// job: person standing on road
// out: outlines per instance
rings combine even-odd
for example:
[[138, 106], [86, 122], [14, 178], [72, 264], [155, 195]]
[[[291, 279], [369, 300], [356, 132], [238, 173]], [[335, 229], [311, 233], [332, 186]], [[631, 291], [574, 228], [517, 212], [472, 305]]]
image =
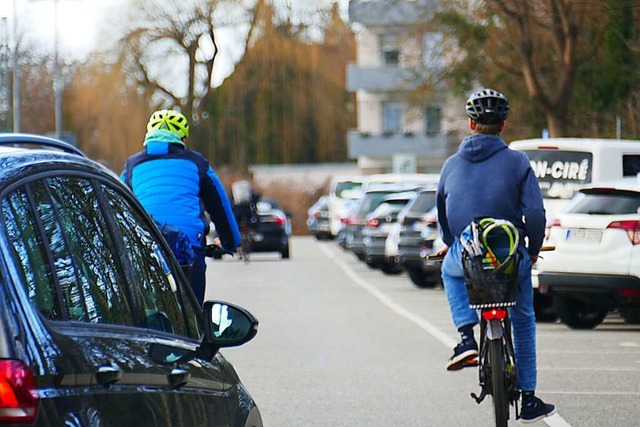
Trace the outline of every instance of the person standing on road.
[[206, 265], [205, 261], [206, 237], [209, 231], [209, 217], [214, 224], [223, 249], [234, 253], [240, 242], [240, 235], [228, 197], [223, 186], [206, 158], [201, 154], [187, 148], [186, 143], [189, 133], [188, 121], [183, 114], [172, 110], [159, 110], [152, 114], [148, 123], [142, 151], [133, 155], [126, 161], [121, 178], [132, 190], [142, 205], [155, 221], [178, 228], [188, 236], [195, 255], [192, 271], [191, 285], [200, 305], [204, 303]]
[[545, 228], [545, 211], [538, 183], [526, 154], [509, 149], [499, 135], [505, 127], [510, 105], [504, 95], [492, 89], [484, 89], [469, 98], [466, 103], [466, 109], [472, 134], [463, 140], [457, 152], [447, 159], [442, 169], [437, 192], [438, 220], [443, 240], [447, 246], [438, 253], [446, 253], [442, 267], [442, 277], [454, 324], [461, 335], [461, 340], [447, 364], [447, 369], [453, 371], [461, 369], [478, 357], [478, 348], [473, 329], [479, 321], [477, 312], [469, 307], [469, 300], [465, 283], [462, 259], [461, 233], [473, 220], [483, 217], [489, 217], [509, 220], [516, 226], [521, 236], [528, 238], [528, 248], [521, 243], [522, 260], [519, 269], [519, 288], [515, 306], [511, 309], [517, 370], [518, 386], [522, 392], [522, 409], [519, 421], [526, 423], [537, 421], [556, 412], [554, 405], [546, 404], [534, 395], [537, 384], [536, 331], [531, 274], [531, 267], [536, 261], [543, 241]]

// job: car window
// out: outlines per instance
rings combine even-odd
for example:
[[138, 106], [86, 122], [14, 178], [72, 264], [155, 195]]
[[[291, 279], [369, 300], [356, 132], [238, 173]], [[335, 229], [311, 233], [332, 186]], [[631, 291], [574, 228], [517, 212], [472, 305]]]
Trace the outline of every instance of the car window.
[[[3, 200], [3, 212], [6, 216], [6, 225], [9, 233], [19, 238], [11, 240], [22, 271], [23, 284], [31, 300], [44, 316], [52, 320], [69, 320], [85, 322], [130, 325], [134, 324], [132, 312], [125, 287], [126, 279], [113, 253], [114, 245], [107, 232], [107, 227], [103, 217], [99, 214], [97, 197], [91, 183], [86, 179], [63, 177], [56, 177], [38, 181], [29, 185], [29, 194], [20, 189]], [[29, 243], [20, 241], [19, 232], [13, 229], [15, 223], [27, 226]], [[36, 284], [30, 283], [30, 278], [36, 278]], [[16, 217], [20, 212], [26, 219]], [[28, 200], [27, 195], [33, 198], [33, 204]], [[28, 256], [20, 256], [26, 252]]]
[[34, 212], [29, 202], [25, 189], [21, 188], [2, 200], [2, 206], [4, 222], [8, 237], [13, 247], [15, 259], [20, 261], [15, 264], [21, 277], [21, 281], [29, 298], [46, 318], [53, 319], [63, 319], [64, 315], [58, 299], [55, 294], [54, 279], [47, 257], [47, 251], [37, 224]]
[[362, 200], [359, 208], [358, 213], [361, 216], [373, 211], [374, 209], [380, 205], [386, 196], [392, 193], [390, 192], [373, 192], [365, 194]]
[[422, 192], [417, 195], [410, 204], [407, 209], [409, 213], [423, 214], [427, 212], [435, 205], [436, 201], [436, 193], [431, 191], [427, 192]]
[[113, 189], [103, 185], [105, 197], [115, 216], [126, 247], [126, 256], [133, 270], [134, 276], [132, 282], [141, 287], [146, 318], [147, 327], [181, 335], [196, 339], [201, 335], [199, 319], [195, 302], [182, 293], [177, 282], [179, 278], [171, 272], [172, 264], [171, 255], [159, 245], [147, 220], [122, 196]]
[[568, 209], [569, 213], [591, 214], [598, 215], [614, 215], [635, 214], [639, 213], [640, 205], [640, 193], [628, 191], [600, 191], [596, 192], [591, 191], [587, 192], [579, 192], [575, 197]]
[[117, 258], [116, 245], [108, 231], [108, 226], [101, 212], [97, 195], [93, 186], [88, 179], [73, 177], [55, 177], [34, 183], [34, 197], [49, 243], [62, 295], [67, 306], [70, 320], [125, 325], [134, 325], [133, 316], [128, 296], [126, 276]]

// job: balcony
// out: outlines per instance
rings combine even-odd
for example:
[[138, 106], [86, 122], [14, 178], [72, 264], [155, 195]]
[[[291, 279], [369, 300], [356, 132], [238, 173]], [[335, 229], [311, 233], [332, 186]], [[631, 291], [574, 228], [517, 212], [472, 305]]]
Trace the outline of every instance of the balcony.
[[386, 158], [391, 157], [395, 154], [414, 154], [420, 157], [446, 158], [450, 153], [450, 147], [455, 144], [454, 137], [449, 135], [441, 134], [432, 136], [412, 134], [370, 135], [361, 133], [357, 131], [350, 131], [348, 134], [348, 156], [353, 159], [362, 156], [374, 158]]
[[359, 23], [368, 26], [388, 26], [392, 25], [401, 26], [408, 26], [427, 22], [433, 19], [433, 13], [439, 6], [440, 1], [432, 0], [349, 0], [349, 21], [352, 23]]
[[414, 70], [397, 66], [389, 66], [369, 68], [361, 67], [355, 64], [349, 64], [347, 68], [347, 80], [346, 85], [348, 91], [353, 92], [360, 90], [375, 92], [410, 91], [416, 88], [420, 81]]

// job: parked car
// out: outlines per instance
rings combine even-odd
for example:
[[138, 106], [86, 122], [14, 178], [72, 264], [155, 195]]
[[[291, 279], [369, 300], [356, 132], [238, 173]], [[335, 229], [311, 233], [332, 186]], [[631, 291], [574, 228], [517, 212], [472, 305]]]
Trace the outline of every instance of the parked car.
[[330, 222], [330, 232], [333, 237], [337, 237], [339, 232], [343, 229], [344, 223], [340, 220], [345, 217], [349, 209], [351, 202], [358, 199], [362, 193], [361, 189], [367, 177], [360, 175], [340, 175], [333, 177], [330, 187], [329, 194], [328, 207]]
[[346, 230], [350, 219], [354, 217], [356, 212], [357, 207], [358, 199], [349, 199], [344, 206], [344, 211], [339, 217], [341, 225], [337, 233], [336, 237], [336, 241], [342, 249], [347, 250], [347, 234]]
[[256, 205], [259, 218], [258, 226], [255, 231], [251, 235], [251, 252], [277, 252], [281, 254], [282, 259], [290, 259], [290, 238], [292, 230], [291, 221], [292, 214], [289, 212], [285, 212], [281, 205], [273, 198], [262, 197]]
[[199, 307], [189, 284], [162, 235], [131, 192], [115, 174], [64, 142], [33, 135], [0, 134], [0, 199], [3, 219], [0, 223], [0, 341], [0, 422], [41, 426], [86, 425], [127, 425], [182, 426], [205, 425], [248, 427], [262, 426], [260, 412], [230, 363], [217, 350], [244, 344], [256, 334], [258, 322], [249, 312], [235, 305], [212, 300]]
[[380, 185], [366, 191], [359, 200], [352, 214], [348, 219], [346, 225], [346, 245], [347, 249], [354, 253], [359, 260], [365, 261], [365, 248], [363, 231], [366, 221], [367, 215], [377, 208], [383, 201], [385, 197], [391, 194], [412, 189], [393, 185]]
[[554, 245], [556, 250], [542, 254], [544, 259], [538, 261], [539, 291], [553, 296], [554, 305], [561, 321], [571, 327], [578, 329], [590, 329], [599, 325], [611, 310], [617, 309], [627, 323], [640, 323], [640, 184], [637, 177], [611, 183], [585, 186], [575, 195], [565, 212], [557, 214], [549, 229], [547, 244]]
[[309, 233], [319, 240], [331, 239], [333, 236], [331, 232], [331, 228], [328, 203], [330, 198], [326, 195], [322, 195], [308, 210], [308, 215], [306, 224]]
[[365, 246], [365, 261], [369, 266], [380, 269], [387, 274], [396, 274], [402, 272], [401, 268], [392, 260], [387, 259], [385, 252], [385, 248], [388, 235], [394, 225], [397, 221], [399, 213], [416, 194], [415, 190], [390, 194], [383, 199], [381, 204], [372, 212], [366, 216], [366, 221], [363, 230], [363, 242]]
[[440, 275], [440, 262], [428, 260], [427, 256], [438, 249], [437, 244], [441, 242], [438, 229], [436, 204], [436, 187], [429, 187], [421, 190], [408, 206], [403, 214], [398, 241], [398, 249], [397, 262], [405, 269], [413, 284], [422, 288], [435, 286], [441, 282]]

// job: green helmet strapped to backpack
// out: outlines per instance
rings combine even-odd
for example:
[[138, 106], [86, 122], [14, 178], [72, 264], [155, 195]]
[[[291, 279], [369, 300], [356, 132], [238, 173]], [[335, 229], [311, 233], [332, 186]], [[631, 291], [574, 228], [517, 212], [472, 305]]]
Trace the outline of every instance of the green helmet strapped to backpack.
[[152, 114], [147, 125], [147, 131], [162, 129], [163, 130], [167, 130], [177, 135], [182, 139], [188, 137], [189, 133], [189, 126], [187, 118], [179, 112], [172, 110], [158, 110]]

